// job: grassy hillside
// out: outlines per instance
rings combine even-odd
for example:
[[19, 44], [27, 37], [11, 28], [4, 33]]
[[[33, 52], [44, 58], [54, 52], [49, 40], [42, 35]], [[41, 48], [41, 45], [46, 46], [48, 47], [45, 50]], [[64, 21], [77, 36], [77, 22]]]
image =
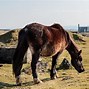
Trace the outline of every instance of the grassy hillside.
[[[86, 71], [80, 74], [78, 74], [76, 70], [72, 67], [71, 69], [67, 70], [58, 70], [58, 74], [59, 78], [55, 80], [50, 80], [49, 72], [48, 71], [44, 73], [39, 73], [39, 78], [44, 82], [41, 84], [36, 84], [34, 85], [32, 81], [33, 81], [32, 79], [32, 75], [28, 75], [23, 73], [21, 74], [22, 82], [22, 86], [15, 86], [15, 78], [13, 77], [12, 70], [12, 65], [8, 64], [4, 64], [1, 68], [0, 66], [0, 89], [89, 89], [89, 58], [88, 60], [89, 56], [89, 37], [84, 37], [79, 34], [78, 33], [77, 41], [75, 36], [74, 40], [75, 38], [75, 41], [80, 49], [82, 49], [83, 53], [82, 51], [83, 61], [84, 67]], [[60, 57], [59, 57], [57, 66], [59, 66], [65, 56], [70, 62], [70, 57], [67, 51], [64, 51]], [[46, 58], [42, 60], [47, 62], [49, 62], [49, 67], [48, 65], [49, 69], [51, 65], [51, 60], [50, 58]], [[31, 64], [24, 64], [23, 68], [24, 68], [30, 65]], [[12, 39], [13, 35], [10, 36], [9, 34], [8, 38]], [[1, 40], [4, 44], [5, 41], [7, 45], [8, 43], [8, 42], [6, 39], [4, 42]], [[86, 42], [82, 42], [78, 40], [81, 39], [85, 41]], [[70, 34], [73, 38], [73, 33], [71, 33]], [[1, 39], [5, 39], [7, 38], [3, 38]], [[10, 42], [13, 40], [8, 41]]]
[[0, 39], [0, 47], [11, 47], [16, 45], [17, 43], [18, 35], [19, 29], [14, 29], [16, 30], [12, 30], [4, 33], [3, 31], [3, 35], [1, 32]]

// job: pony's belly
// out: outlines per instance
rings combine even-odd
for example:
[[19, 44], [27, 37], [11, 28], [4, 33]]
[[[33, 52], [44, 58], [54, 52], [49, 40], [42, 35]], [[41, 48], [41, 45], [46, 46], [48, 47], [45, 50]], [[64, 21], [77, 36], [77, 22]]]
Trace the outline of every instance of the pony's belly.
[[65, 48], [65, 44], [59, 43], [54, 45], [49, 44], [43, 47], [41, 52], [41, 56], [45, 56], [45, 57], [49, 56], [53, 56], [59, 52], [62, 52]]
[[42, 50], [40, 54], [42, 56], [46, 56], [44, 57], [48, 56], [51, 56], [55, 54], [55, 50], [53, 46], [49, 45], [48, 45], [44, 47], [43, 46]]

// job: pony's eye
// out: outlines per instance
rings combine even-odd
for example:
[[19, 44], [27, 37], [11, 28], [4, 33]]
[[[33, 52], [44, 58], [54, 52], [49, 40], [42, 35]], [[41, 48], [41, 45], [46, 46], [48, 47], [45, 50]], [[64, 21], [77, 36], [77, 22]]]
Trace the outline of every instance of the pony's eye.
[[78, 59], [81, 61], [82, 61], [82, 57], [80, 55]]

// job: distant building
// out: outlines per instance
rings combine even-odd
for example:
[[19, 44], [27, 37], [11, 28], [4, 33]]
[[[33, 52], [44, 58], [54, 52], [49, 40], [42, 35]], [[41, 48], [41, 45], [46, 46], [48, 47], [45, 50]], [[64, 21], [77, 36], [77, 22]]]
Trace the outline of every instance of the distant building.
[[78, 32], [89, 32], [89, 26], [80, 26], [78, 23]]

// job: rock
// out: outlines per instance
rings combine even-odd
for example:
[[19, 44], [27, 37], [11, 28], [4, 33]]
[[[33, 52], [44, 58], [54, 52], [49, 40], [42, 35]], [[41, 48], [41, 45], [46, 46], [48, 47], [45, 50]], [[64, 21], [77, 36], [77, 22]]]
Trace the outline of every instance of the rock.
[[[39, 73], [43, 73], [47, 71], [48, 64], [46, 62], [38, 61], [37, 66], [37, 72]], [[23, 73], [30, 75], [32, 72], [31, 67], [25, 67], [24, 70], [23, 68], [21, 72], [25, 72]]]
[[70, 69], [71, 68], [71, 64], [69, 62], [66, 58], [64, 58], [58, 69], [65, 69], [63, 70], [68, 69]]

